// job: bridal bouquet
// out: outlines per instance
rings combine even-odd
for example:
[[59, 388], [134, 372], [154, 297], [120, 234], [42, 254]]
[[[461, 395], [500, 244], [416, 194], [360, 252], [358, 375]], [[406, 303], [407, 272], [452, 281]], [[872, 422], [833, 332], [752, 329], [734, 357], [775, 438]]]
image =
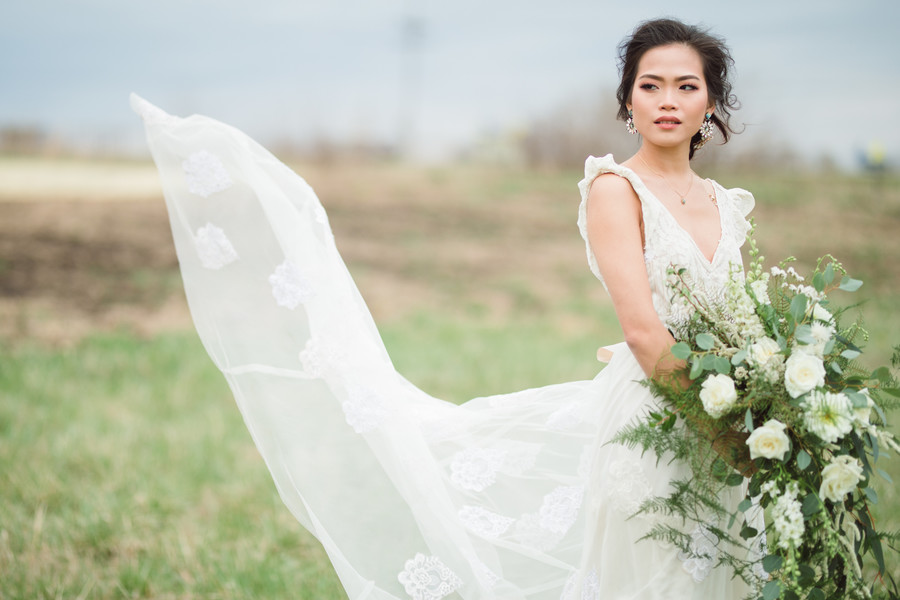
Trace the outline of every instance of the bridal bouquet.
[[[691, 467], [689, 476], [671, 483], [669, 496], [648, 499], [640, 510], [662, 515], [647, 536], [675, 544], [685, 556], [699, 553], [683, 523], [700, 523], [718, 548], [714, 555], [701, 549], [699, 558], [727, 564], [755, 590], [752, 598], [791, 599], [871, 598], [875, 592], [862, 563], [867, 556], [874, 560], [875, 578], [885, 581], [885, 549], [897, 536], [877, 530], [870, 508], [879, 501], [872, 480], [891, 477], [877, 465], [887, 451], [900, 453], [896, 438], [887, 431], [885, 411], [900, 404], [898, 382], [887, 366], [869, 371], [858, 361], [868, 334], [857, 320], [844, 324], [847, 309], [836, 310], [827, 295], [837, 289], [851, 293], [860, 287], [831, 256], [820, 259], [812, 276], [806, 280], [786, 261], [764, 273], [758, 250], [750, 238], [751, 264], [747, 274], [734, 270], [722, 297], [711, 298], [693, 285], [686, 271], [671, 268], [669, 282], [673, 302], [679, 304], [686, 318], [676, 328], [672, 356], [687, 362], [686, 377], [645, 382], [661, 399], [659, 410], [619, 433], [615, 441], [653, 451], [660, 460], [680, 459]], [[900, 348], [895, 348], [893, 366], [900, 364]]]

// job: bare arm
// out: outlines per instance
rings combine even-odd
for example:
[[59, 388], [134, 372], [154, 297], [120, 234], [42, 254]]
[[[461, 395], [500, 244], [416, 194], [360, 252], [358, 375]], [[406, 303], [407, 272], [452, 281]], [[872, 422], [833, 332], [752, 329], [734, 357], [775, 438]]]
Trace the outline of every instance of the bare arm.
[[660, 377], [684, 365], [667, 352], [675, 341], [659, 318], [652, 304], [650, 286], [644, 262], [640, 202], [630, 183], [620, 176], [608, 173], [599, 176], [594, 180], [588, 197], [587, 216], [589, 241], [610, 295], [627, 344], [644, 371], [649, 377]]

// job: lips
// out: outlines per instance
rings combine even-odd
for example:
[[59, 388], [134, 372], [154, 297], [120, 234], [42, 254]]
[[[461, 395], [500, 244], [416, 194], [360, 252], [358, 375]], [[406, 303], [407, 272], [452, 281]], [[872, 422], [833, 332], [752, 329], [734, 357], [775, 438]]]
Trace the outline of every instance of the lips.
[[655, 124], [681, 124], [681, 121], [679, 119], [672, 117], [662, 117], [654, 121]]

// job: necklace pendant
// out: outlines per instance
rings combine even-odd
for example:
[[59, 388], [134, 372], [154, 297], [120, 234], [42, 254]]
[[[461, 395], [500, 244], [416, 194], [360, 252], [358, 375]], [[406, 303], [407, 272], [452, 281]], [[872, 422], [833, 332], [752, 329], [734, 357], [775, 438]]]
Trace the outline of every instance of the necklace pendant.
[[682, 197], [681, 199], [681, 203], [682, 205], [686, 205], [686, 198]]

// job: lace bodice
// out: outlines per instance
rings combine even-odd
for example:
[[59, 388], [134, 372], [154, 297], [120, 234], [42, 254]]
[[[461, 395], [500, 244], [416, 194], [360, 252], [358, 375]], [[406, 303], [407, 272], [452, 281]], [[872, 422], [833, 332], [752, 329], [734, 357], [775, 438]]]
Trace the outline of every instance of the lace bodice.
[[687, 269], [697, 287], [711, 298], [717, 297], [723, 289], [733, 265], [743, 265], [740, 251], [750, 227], [746, 217], [754, 206], [753, 196], [745, 190], [737, 188], [728, 190], [713, 182], [720, 216], [721, 238], [711, 261], [705, 257], [691, 236], [631, 169], [617, 164], [610, 154], [602, 157], [589, 157], [585, 164], [585, 178], [578, 183], [582, 198], [578, 218], [578, 227], [585, 241], [588, 261], [591, 271], [606, 286], [589, 241], [587, 229], [587, 200], [592, 183], [597, 176], [604, 173], [613, 173], [629, 180], [641, 202], [645, 241], [644, 258], [650, 285], [653, 305], [661, 320], [668, 325], [676, 325], [686, 316], [680, 308], [672, 303], [666, 285], [668, 269], [673, 265]]

